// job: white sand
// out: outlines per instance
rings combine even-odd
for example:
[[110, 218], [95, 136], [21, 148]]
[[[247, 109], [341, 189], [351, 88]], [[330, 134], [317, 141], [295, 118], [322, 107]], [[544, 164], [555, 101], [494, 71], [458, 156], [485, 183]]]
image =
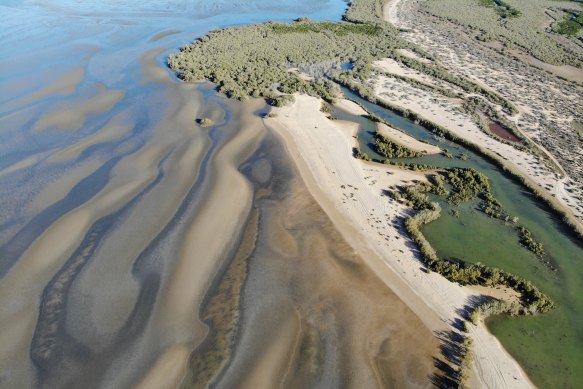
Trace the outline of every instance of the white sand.
[[368, 115], [368, 114], [361, 106], [350, 100], [344, 99], [337, 99], [335, 106], [353, 115]]
[[408, 135], [401, 131], [394, 128], [383, 123], [377, 123], [377, 130], [383, 135], [387, 137], [399, 145], [407, 147], [414, 151], [420, 152], [428, 154], [437, 154], [441, 152], [441, 150], [439, 147], [422, 142]]
[[[296, 96], [296, 102], [288, 107], [273, 109], [279, 116], [265, 120], [284, 138], [287, 149], [299, 168], [302, 176], [310, 191], [346, 239], [368, 264], [420, 318], [429, 329], [444, 330], [459, 316], [456, 311], [467, 303], [470, 296], [476, 294], [469, 289], [450, 282], [436, 273], [426, 273], [421, 270], [422, 265], [411, 250], [410, 241], [401, 230], [392, 225], [396, 218], [407, 216], [407, 208], [381, 195], [381, 191], [389, 185], [397, 183], [404, 184], [420, 177], [419, 173], [412, 173], [389, 167], [364, 163], [351, 157], [355, 127], [327, 119], [320, 111], [320, 100], [306, 96]], [[532, 386], [518, 364], [506, 353], [497, 340], [481, 326], [470, 326], [470, 334], [474, 338], [475, 370], [480, 386], [502, 388], [524, 388]]]

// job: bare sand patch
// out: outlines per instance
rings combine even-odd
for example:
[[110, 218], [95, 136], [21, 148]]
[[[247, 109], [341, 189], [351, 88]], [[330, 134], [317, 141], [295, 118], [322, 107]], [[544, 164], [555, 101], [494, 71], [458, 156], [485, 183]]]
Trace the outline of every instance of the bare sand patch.
[[408, 148], [414, 151], [420, 152], [428, 154], [437, 154], [441, 152], [441, 150], [439, 147], [422, 142], [394, 128], [383, 123], [378, 122], [377, 125], [377, 129], [379, 133], [387, 137], [396, 143], [400, 145]]
[[350, 100], [344, 99], [337, 99], [335, 106], [353, 115], [368, 115], [368, 114], [361, 106]]

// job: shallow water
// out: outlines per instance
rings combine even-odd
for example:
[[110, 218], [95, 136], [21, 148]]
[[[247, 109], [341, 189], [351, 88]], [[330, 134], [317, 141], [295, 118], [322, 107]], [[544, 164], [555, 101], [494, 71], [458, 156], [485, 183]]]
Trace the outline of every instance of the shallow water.
[[[434, 337], [396, 296], [360, 263], [297, 178], [281, 150], [279, 157], [261, 150], [267, 132], [257, 114], [265, 109], [263, 102], [232, 103], [217, 95], [209, 84], [183, 84], [164, 66], [165, 56], [211, 29], [270, 20], [288, 20], [301, 16], [338, 21], [347, 4], [341, 0], [291, 1], [251, 0], [241, 1], [0, 1], [0, 329], [0, 387], [172, 387], [200, 380], [200, 370], [217, 376], [215, 385], [230, 388], [235, 381], [266, 387], [285, 380], [288, 385], [383, 386], [388, 382], [427, 387], [437, 345]], [[341, 285], [340, 278], [351, 283], [354, 294], [324, 286]], [[291, 219], [288, 213], [300, 203], [311, 211]], [[201, 129], [194, 121], [209, 116], [217, 125]], [[409, 343], [421, 342], [406, 358], [396, 358]], [[325, 276], [320, 284], [313, 277], [319, 270]], [[314, 357], [308, 365], [301, 356], [306, 352]], [[273, 138], [268, 148], [278, 150]]]
[[[491, 163], [473, 152], [446, 140], [437, 138], [422, 127], [390, 111], [367, 102], [345, 89], [345, 94], [388, 122], [395, 127], [416, 138], [449, 150], [455, 158], [447, 158], [442, 155], [432, 155], [414, 159], [401, 159], [397, 161], [444, 167], [458, 167], [473, 168], [486, 174], [490, 180], [492, 192], [509, 214], [518, 217], [519, 223], [531, 231], [535, 239], [543, 243], [546, 253], [542, 259], [551, 262], [559, 271], [554, 272], [538, 258], [520, 245], [516, 231], [497, 220], [489, 218], [477, 210], [475, 204], [471, 203], [458, 207], [459, 216], [448, 211], [452, 208], [443, 199], [439, 200], [443, 209], [441, 217], [423, 228], [423, 232], [439, 255], [499, 267], [532, 281], [557, 303], [558, 308], [545, 315], [533, 317], [510, 318], [505, 316], [494, 317], [487, 320], [488, 327], [501, 341], [504, 346], [518, 361], [536, 384], [541, 387], [580, 387], [583, 383], [583, 257], [583, 244], [576, 239], [560, 218], [522, 186]], [[362, 150], [367, 152], [373, 158], [384, 159], [369, 148], [376, 125], [366, 118], [338, 112], [337, 118], [356, 121], [362, 126], [358, 136]], [[458, 159], [463, 155], [468, 156], [467, 160]]]

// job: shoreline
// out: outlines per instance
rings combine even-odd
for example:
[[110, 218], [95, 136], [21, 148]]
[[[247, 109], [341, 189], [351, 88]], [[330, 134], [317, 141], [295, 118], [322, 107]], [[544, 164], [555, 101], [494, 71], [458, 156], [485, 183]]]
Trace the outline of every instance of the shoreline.
[[[352, 158], [350, 151], [353, 145], [355, 126], [346, 126], [342, 122], [330, 121], [319, 110], [319, 100], [312, 97], [296, 95], [296, 102], [288, 107], [273, 109], [278, 117], [266, 119], [266, 123], [280, 135], [290, 155], [296, 164], [307, 187], [351, 246], [364, 257], [371, 268], [420, 318], [433, 331], [448, 329], [459, 318], [458, 311], [476, 293], [469, 288], [452, 283], [435, 273], [425, 273], [419, 260], [410, 247], [410, 240], [403, 231], [402, 225], [397, 229], [393, 223], [409, 214], [407, 208], [382, 197], [380, 189], [396, 182], [410, 182], [425, 175], [404, 171], [394, 167], [376, 166]], [[474, 371], [483, 387], [534, 387], [519, 365], [506, 351], [495, 337], [482, 324], [476, 327], [470, 326], [469, 334], [474, 340], [475, 365]], [[347, 201], [341, 187], [356, 188]], [[379, 239], [379, 230], [387, 234]]]

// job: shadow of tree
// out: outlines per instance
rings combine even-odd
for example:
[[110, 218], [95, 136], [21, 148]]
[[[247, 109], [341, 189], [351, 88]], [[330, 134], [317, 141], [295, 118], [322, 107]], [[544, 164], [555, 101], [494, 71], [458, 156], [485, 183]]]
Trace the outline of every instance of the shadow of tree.
[[461, 373], [461, 369], [465, 355], [464, 343], [465, 337], [464, 333], [465, 329], [465, 325], [464, 320], [469, 320], [470, 313], [476, 306], [495, 299], [490, 296], [480, 294], [469, 296], [463, 307], [460, 308], [455, 312], [460, 316], [451, 323], [453, 329], [448, 331], [444, 330], [440, 331], [435, 331], [435, 335], [439, 341], [441, 354], [440, 358], [433, 357], [434, 365], [436, 368], [436, 372], [428, 378], [437, 388], [459, 388], [462, 380]]
[[466, 320], [470, 321], [470, 315], [474, 308], [479, 305], [491, 301], [496, 300], [495, 298], [485, 295], [481, 294], [479, 295], [473, 295], [469, 296], [466, 303], [460, 308], [456, 310], [456, 313], [462, 318]]
[[464, 340], [464, 336], [456, 330], [444, 331], [436, 331], [435, 334], [440, 343], [441, 358], [434, 357], [433, 360], [437, 370], [433, 375], [429, 377], [431, 382], [436, 386], [440, 388], [458, 388], [460, 384], [460, 369], [464, 355], [462, 345]]

